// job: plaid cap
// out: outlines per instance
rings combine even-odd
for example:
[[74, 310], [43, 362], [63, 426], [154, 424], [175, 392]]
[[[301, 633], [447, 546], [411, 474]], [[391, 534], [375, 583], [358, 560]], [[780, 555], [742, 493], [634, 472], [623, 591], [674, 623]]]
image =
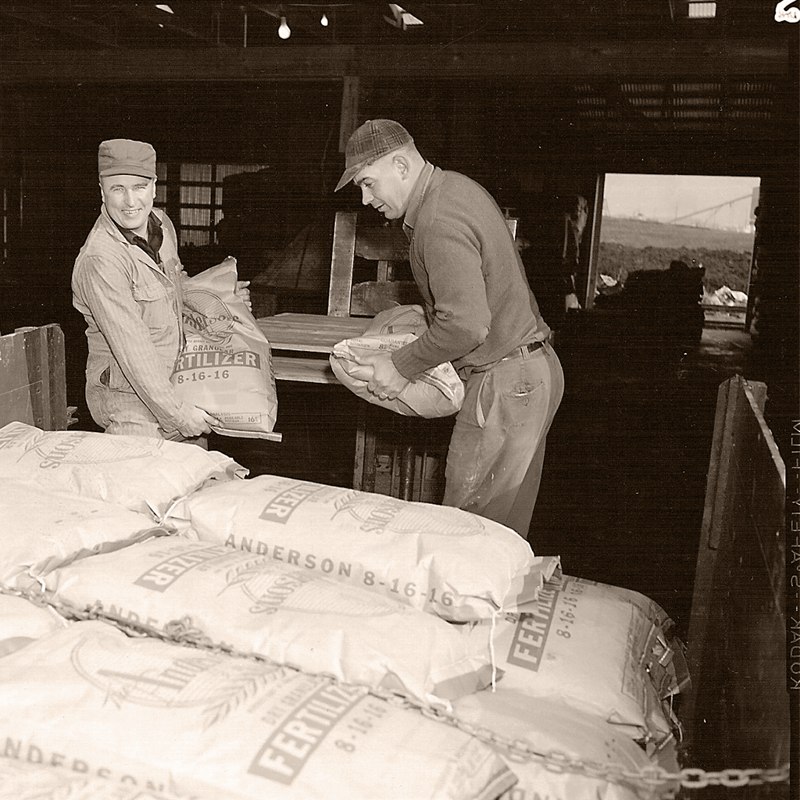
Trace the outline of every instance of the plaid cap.
[[150, 144], [143, 142], [125, 139], [114, 139], [101, 142], [98, 149], [98, 170], [100, 178], [115, 175], [134, 175], [156, 179], [156, 152]]
[[366, 120], [350, 137], [346, 146], [346, 168], [334, 191], [337, 191], [351, 181], [360, 170], [387, 154], [407, 144], [412, 143], [413, 139], [403, 126], [394, 121], [386, 119]]

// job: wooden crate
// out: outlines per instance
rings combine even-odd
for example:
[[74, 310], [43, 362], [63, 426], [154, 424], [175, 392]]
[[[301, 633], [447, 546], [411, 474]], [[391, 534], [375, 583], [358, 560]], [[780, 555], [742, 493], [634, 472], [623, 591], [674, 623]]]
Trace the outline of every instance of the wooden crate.
[[22, 421], [45, 430], [66, 430], [70, 421], [70, 413], [66, 401], [66, 383], [64, 337], [62, 330], [56, 323], [43, 326], [22, 328], [0, 337], [0, 426], [13, 421]]

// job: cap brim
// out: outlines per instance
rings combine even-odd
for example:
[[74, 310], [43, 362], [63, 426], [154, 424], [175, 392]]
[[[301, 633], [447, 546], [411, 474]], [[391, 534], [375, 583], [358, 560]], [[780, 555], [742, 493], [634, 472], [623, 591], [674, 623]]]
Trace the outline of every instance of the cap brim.
[[131, 175], [153, 179], [157, 179], [156, 173], [140, 166], [126, 165], [122, 165], [109, 168], [98, 173], [100, 178], [118, 175]]
[[344, 171], [334, 191], [337, 192], [351, 181], [360, 170], [365, 166], [367, 162], [364, 162], [357, 165], [350, 167]]

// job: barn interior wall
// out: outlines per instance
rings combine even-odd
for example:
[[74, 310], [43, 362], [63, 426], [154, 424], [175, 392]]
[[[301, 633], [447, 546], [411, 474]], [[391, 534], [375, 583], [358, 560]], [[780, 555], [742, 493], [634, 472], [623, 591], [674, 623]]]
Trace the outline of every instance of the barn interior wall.
[[[329, 219], [337, 208], [360, 206], [356, 191], [331, 192], [344, 161], [338, 147], [342, 83], [332, 79], [293, 83], [285, 81], [7, 84], [2, 88], [0, 134], [1, 172], [12, 206], [18, 201], [22, 216], [9, 215], [9, 256], [0, 274], [4, 331], [22, 325], [60, 321], [71, 345], [82, 347], [82, 321], [72, 308], [69, 283], [72, 263], [97, 214], [100, 201], [96, 178], [96, 148], [100, 140], [117, 136], [152, 141], [162, 162], [266, 163], [273, 170], [276, 205], [287, 218], [284, 231], [286, 242], [309, 221]], [[787, 144], [797, 140], [792, 114], [797, 102], [787, 88], [778, 125], [753, 131], [731, 125], [718, 133], [671, 133], [643, 126], [591, 124], [564, 113], [557, 86], [549, 90], [525, 80], [498, 77], [443, 81], [384, 77], [361, 82], [358, 113], [361, 119], [385, 116], [401, 120], [414, 135], [423, 153], [437, 165], [465, 172], [480, 181], [520, 222], [520, 231], [546, 254], [560, 244], [561, 231], [548, 223], [563, 196], [575, 192], [591, 198], [599, 172], [632, 172], [758, 175], [764, 187], [765, 242], [761, 257], [762, 301], [761, 331], [766, 374], [773, 381], [787, 381], [776, 365], [789, 356], [796, 337], [798, 196], [796, 158]], [[793, 391], [776, 391], [787, 411]]]

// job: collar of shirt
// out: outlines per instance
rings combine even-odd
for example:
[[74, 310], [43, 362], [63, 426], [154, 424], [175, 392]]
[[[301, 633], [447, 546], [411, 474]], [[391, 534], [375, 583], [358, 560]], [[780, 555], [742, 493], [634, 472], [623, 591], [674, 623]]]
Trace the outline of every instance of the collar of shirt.
[[132, 231], [121, 227], [115, 221], [114, 223], [124, 238], [131, 244], [139, 247], [159, 265], [161, 261], [159, 250], [162, 244], [164, 235], [161, 220], [151, 211], [148, 218], [147, 235], [147, 241]]
[[403, 220], [403, 229], [409, 239], [413, 231], [419, 212], [426, 189], [433, 174], [434, 166], [430, 162], [426, 162], [416, 182], [409, 199], [408, 209]]

